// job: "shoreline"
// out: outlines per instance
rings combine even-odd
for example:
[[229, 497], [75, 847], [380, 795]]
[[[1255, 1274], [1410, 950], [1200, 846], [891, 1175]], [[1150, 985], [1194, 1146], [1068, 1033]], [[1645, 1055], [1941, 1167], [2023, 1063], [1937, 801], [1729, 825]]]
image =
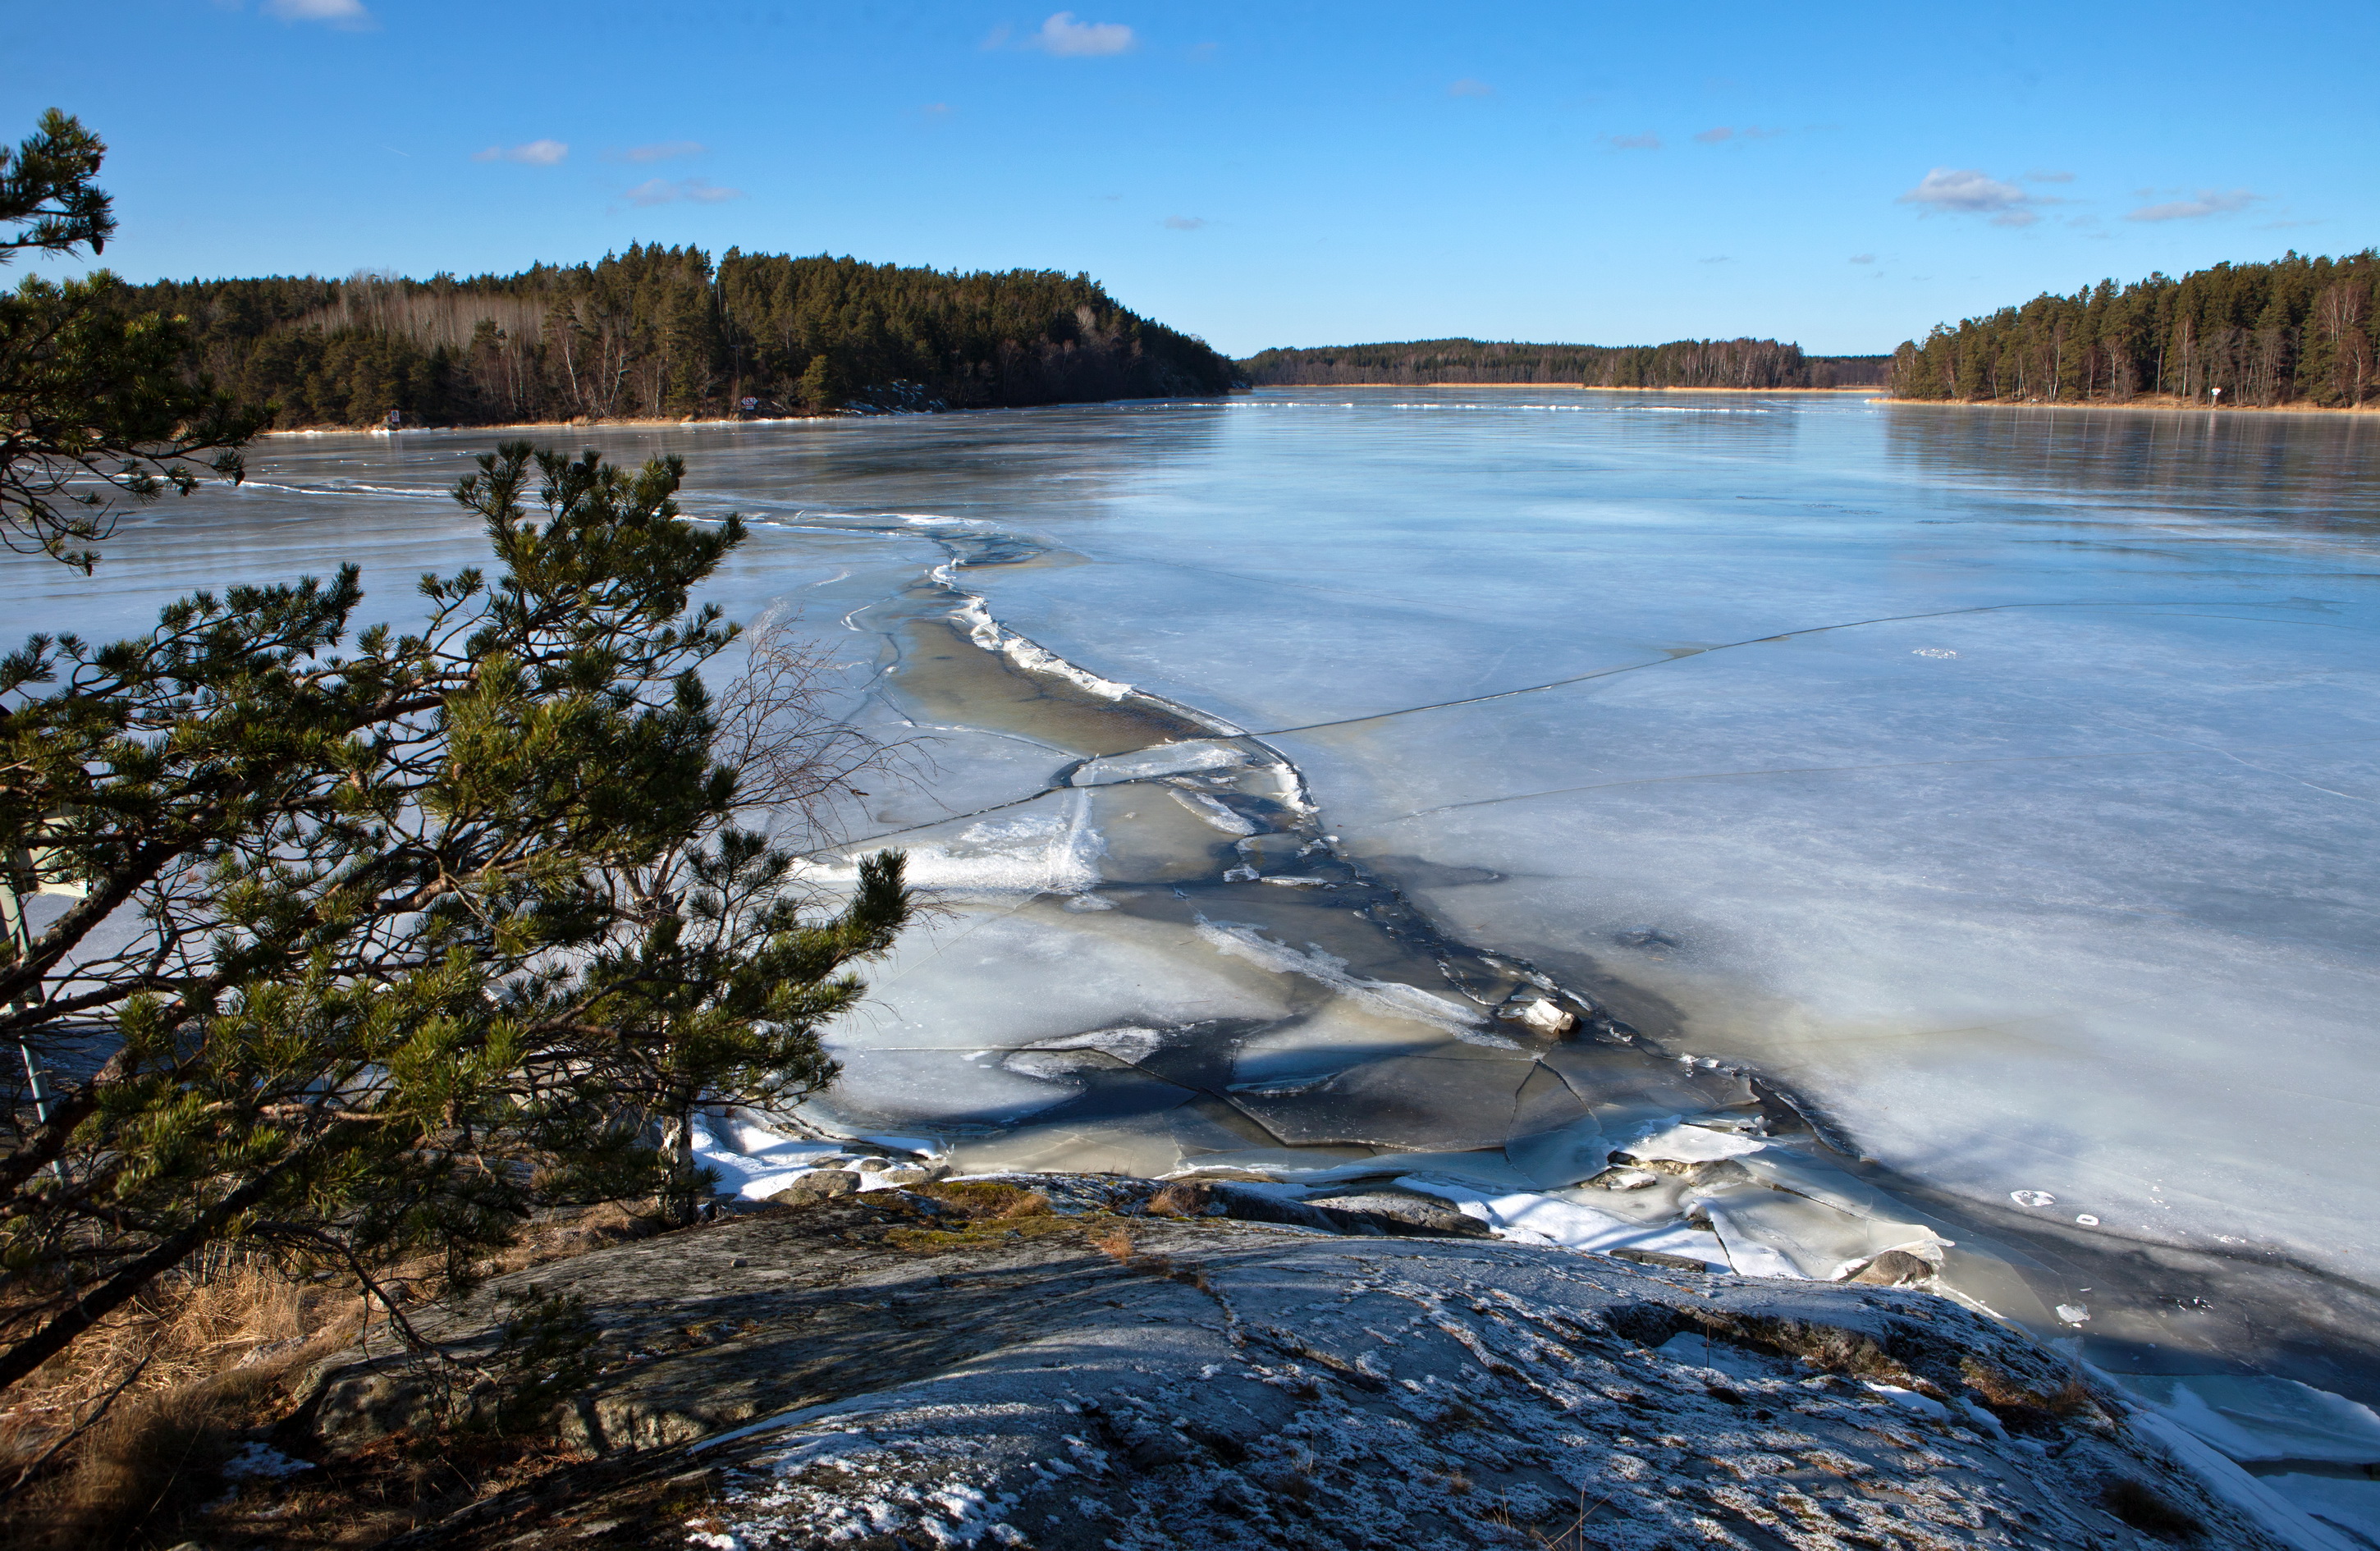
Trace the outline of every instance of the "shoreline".
[[1566, 382], [1528, 383], [1508, 382], [1472, 382], [1449, 381], [1427, 382], [1383, 382], [1265, 384], [1254, 391], [1341, 388], [1388, 388], [1411, 389], [1455, 388], [1500, 391], [1560, 391], [1629, 393], [1728, 394], [1872, 394], [1877, 391], [1876, 384], [1824, 388], [1785, 387], [1765, 388], [1672, 386], [1615, 386]]
[[[1572, 1130], [1541, 1101], [1519, 1158], [1508, 1128], [1465, 1108], [1478, 1095], [1442, 1091], [1427, 1136], [1378, 1116], [1366, 1127], [1302, 1112], [1306, 1088], [1255, 1093], [1206, 1065], [1186, 1036], [1133, 1051], [1130, 1068], [1241, 1113], [1237, 1146], [1218, 1138], [1155, 1162], [1055, 1109], [1028, 1111], [977, 1135], [944, 1137], [954, 1165], [970, 1173], [1053, 1165], [1165, 1178], [1250, 1180], [1343, 1189], [1402, 1187], [1495, 1199], [1525, 1229], [1580, 1249], [1642, 1248], [1820, 1283], [1841, 1278], [1846, 1268], [1791, 1253], [1849, 1231], [1865, 1235], [1857, 1254], [1937, 1243], [1933, 1289], [2047, 1340], [2085, 1335], [2063, 1306], [2096, 1304], [2092, 1360], [2119, 1374], [2221, 1372], [2236, 1364], [2362, 1399], [2380, 1387], [2380, 1350], [2366, 1336], [2380, 1292], [2269, 1243], [2222, 1251], [2146, 1234], [2058, 1225], [1864, 1157], [1840, 1096], [1813, 1094], [1761, 1063], [1686, 1056], [1677, 1026], [1613, 1007], [1609, 985], [1594, 988], [1451, 928], [1413, 900], [1403, 880], [1338, 834], [1293, 757], [1207, 710], [1106, 678], [1013, 631], [960, 578], [961, 566], [1031, 563], [1050, 551], [982, 532], [904, 525], [895, 530], [941, 547], [946, 557], [869, 626], [899, 634], [900, 690], [937, 715], [1058, 749], [1073, 744], [1138, 746], [1063, 765], [1046, 787], [990, 807], [872, 834], [853, 848], [903, 838], [921, 879], [985, 860], [944, 828], [1055, 798], [1050, 832], [1096, 833], [1131, 862], [1119, 877], [1075, 860], [1026, 883], [1048, 895], [1099, 902], [1056, 905], [1086, 931], [1125, 921], [1196, 934], [1218, 951], [1293, 978], [1315, 973], [1295, 942], [1384, 978], [1326, 983], [1356, 997], [1391, 995], [1405, 1016], [1471, 1012], [1472, 1028], [1450, 1031], [1476, 1062], [1512, 1061], [1618, 1077], [1692, 1125], [1760, 1115], [1730, 1148], [1768, 1190], [1764, 1220], [1735, 1219], [1721, 1190], [1708, 1231], [1688, 1232], [1691, 1205], [1657, 1183], [1635, 1194], [1585, 1186], [1610, 1158], [1572, 1159], [1571, 1149], [1659, 1147], [1659, 1141]], [[816, 1135], [932, 1134], [931, 1122], [852, 1089], [803, 1114]], [[2171, 1328], [2160, 1312], [2170, 1303], [2229, 1311], [2210, 1329]], [[711, 1157], [731, 1175], [750, 1173], [754, 1193], [786, 1183], [759, 1161]], [[1123, 1113], [1122, 1075], [1100, 1079], [1099, 1117]], [[2316, 1316], [2305, 1309], [2307, 1279], [2329, 1285], [2333, 1305]], [[1192, 820], [1145, 806], [1170, 787]], [[1046, 686], [1027, 700], [1014, 696], [1015, 677]], [[806, 523], [879, 531], [868, 519]], [[1024, 842], [1046, 868], [1050, 841]], [[1208, 916], [1226, 912], [1235, 929], [1218, 931]], [[1523, 1021], [1539, 1001], [1551, 1017]]]
[[2355, 406], [2332, 406], [2303, 404], [2260, 406], [2239, 404], [2222, 406], [2183, 401], [2169, 395], [2137, 400], [2119, 404], [2101, 401], [2062, 402], [1900, 398], [1882, 394], [1867, 401], [1879, 406], [2027, 411], [2078, 411], [2220, 415], [2239, 414], [2371, 417], [2380, 414], [2380, 399]]

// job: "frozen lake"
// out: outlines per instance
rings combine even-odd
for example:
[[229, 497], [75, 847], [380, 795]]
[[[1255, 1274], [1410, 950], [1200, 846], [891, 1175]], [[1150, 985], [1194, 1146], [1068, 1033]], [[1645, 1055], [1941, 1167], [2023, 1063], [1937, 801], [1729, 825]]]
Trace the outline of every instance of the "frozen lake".
[[[2355, 1338], [2380, 1275], [2380, 423], [2365, 418], [1889, 407], [1854, 396], [1338, 389], [1267, 392], [1220, 404], [1125, 405], [934, 418], [572, 432], [621, 456], [682, 453], [695, 511], [737, 508], [761, 523], [717, 591], [740, 616], [791, 602], [818, 638], [844, 643], [860, 714], [932, 753], [916, 785], [879, 793], [854, 837], [895, 832], [955, 904], [878, 976], [879, 1007], [844, 1037], [844, 1122], [958, 1141], [990, 1161], [1163, 1170], [1306, 1147], [1314, 1166], [1356, 1165], [1384, 1149], [1501, 1158], [1481, 1191], [1561, 1190], [1651, 1120], [1744, 1107], [1741, 1072], [1773, 1080], [1837, 1143], [1828, 1165], [1900, 1194], [1921, 1219], [2007, 1246], [2041, 1306], [2095, 1306], [2082, 1330], [2138, 1368], [2239, 1339], [2240, 1315], [2159, 1290], [2236, 1287], [2267, 1351]], [[13, 630], [131, 631], [174, 591], [362, 561], [375, 616], [401, 611], [413, 575], [477, 562], [476, 532], [440, 492], [496, 432], [276, 439], [257, 451], [251, 486], [169, 503], [126, 524], [95, 580], [13, 556], [0, 575]], [[1536, 1040], [1487, 1010], [1541, 980], [1642, 1041]], [[1215, 737], [1214, 760], [1071, 774], [1077, 760]]]

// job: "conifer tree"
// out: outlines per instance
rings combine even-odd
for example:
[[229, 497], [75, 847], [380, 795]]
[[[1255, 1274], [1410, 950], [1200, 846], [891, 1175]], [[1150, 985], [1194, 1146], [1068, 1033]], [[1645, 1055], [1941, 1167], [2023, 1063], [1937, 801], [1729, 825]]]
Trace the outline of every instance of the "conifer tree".
[[[267, 411], [246, 411], [187, 368], [193, 343], [187, 320], [133, 309], [126, 286], [103, 270], [61, 284], [30, 275], [0, 296], [0, 539], [13, 549], [43, 552], [88, 571], [98, 556], [88, 545], [110, 531], [119, 498], [148, 502], [170, 489], [188, 494], [206, 470], [235, 480], [242, 474], [238, 448], [267, 418]], [[75, 119], [53, 108], [17, 149], [0, 148], [0, 221], [16, 228], [0, 239], [0, 263], [20, 252], [99, 255], [115, 228], [109, 198], [94, 185], [106, 147]]]
[[[397, 1258], [433, 1252], [455, 1284], [540, 1205], [653, 1197], [684, 1221], [703, 1185], [691, 1148], [701, 1106], [791, 1103], [835, 1077], [820, 1030], [865, 992], [854, 967], [888, 949], [912, 909], [897, 852], [868, 857], [839, 901], [806, 890], [795, 859], [735, 822], [753, 801], [702, 675], [737, 630], [690, 595], [746, 536], [740, 521], [691, 525], [676, 508], [682, 465], [658, 459], [635, 471], [509, 442], [454, 491], [483, 522], [494, 568], [421, 578], [419, 624], [351, 631], [360, 574], [200, 592], [169, 606], [148, 635], [106, 645], [42, 634], [0, 660], [0, 1042], [18, 1069], [0, 1083], [0, 1391], [22, 1380], [177, 1265], [224, 1242], [372, 1279]], [[760, 797], [820, 793], [847, 769], [854, 740], [782, 673], [728, 701], [741, 747], [764, 751]], [[29, 174], [19, 221], [73, 223], [97, 242], [106, 212], [66, 187], [97, 167], [95, 140], [78, 172]], [[96, 351], [88, 369], [143, 382], [166, 353]], [[47, 455], [38, 442], [0, 445], [0, 488]], [[36, 920], [23, 904], [44, 887], [79, 896]], [[20, 357], [0, 357], [0, 396], [21, 393]], [[45, 121], [44, 135], [71, 151], [70, 121]]]

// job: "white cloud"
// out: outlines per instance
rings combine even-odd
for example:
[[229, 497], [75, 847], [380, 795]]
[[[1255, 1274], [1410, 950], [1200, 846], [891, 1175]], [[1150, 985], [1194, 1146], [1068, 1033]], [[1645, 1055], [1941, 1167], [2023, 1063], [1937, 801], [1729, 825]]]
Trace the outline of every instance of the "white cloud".
[[1607, 137], [1607, 142], [1612, 150], [1661, 150], [1663, 143], [1657, 133], [1647, 132], [1640, 135]]
[[558, 164], [567, 157], [567, 143], [546, 138], [510, 147], [491, 146], [472, 155], [472, 160], [480, 162], [505, 161], [535, 166], [551, 166]]
[[1749, 141], [1776, 138], [1787, 131], [1753, 126], [1736, 127], [1719, 126], [1700, 132], [1692, 137], [1699, 144], [1715, 145], [1739, 139]]
[[1484, 81], [1466, 77], [1452, 82], [1447, 89], [1447, 94], [1453, 97], [1485, 98], [1496, 95], [1494, 88]]
[[698, 176], [674, 181], [654, 178], [627, 190], [625, 196], [630, 203], [639, 207], [650, 207], [682, 200], [699, 203], [719, 203], [744, 197], [744, 191], [737, 188], [714, 186]]
[[1170, 215], [1163, 220], [1162, 224], [1169, 229], [1182, 231], [1197, 230], [1210, 224], [1206, 218], [1194, 216]]
[[1058, 56], [1079, 57], [1119, 55], [1133, 49], [1135, 40], [1133, 29], [1125, 24], [1109, 22], [1087, 23], [1077, 21], [1071, 11], [1062, 11], [1049, 17], [1028, 44]]
[[345, 28], [353, 29], [370, 26], [374, 18], [360, 0], [263, 0], [261, 6], [263, 12], [285, 21], [320, 21]]
[[1872, 253], [1864, 253], [1849, 257], [1848, 262], [1857, 265], [1864, 265], [1873, 264], [1876, 261], [1876, 255]]
[[2158, 222], [2199, 218], [2240, 212], [2264, 198], [2244, 188], [2228, 191], [2200, 190], [2194, 199], [2150, 205], [2128, 212], [2124, 219], [2138, 222]]
[[1900, 196], [1897, 202], [1925, 206], [1927, 211], [2029, 217], [2024, 221], [2006, 224], [2030, 224], [2031, 213], [2022, 208], [2036, 200], [2016, 185], [1998, 180], [1978, 170], [1938, 168], [1932, 169], [1917, 186]]
[[644, 164], [706, 153], [710, 148], [701, 143], [689, 140], [674, 140], [634, 146], [617, 153], [615, 159], [632, 164]]

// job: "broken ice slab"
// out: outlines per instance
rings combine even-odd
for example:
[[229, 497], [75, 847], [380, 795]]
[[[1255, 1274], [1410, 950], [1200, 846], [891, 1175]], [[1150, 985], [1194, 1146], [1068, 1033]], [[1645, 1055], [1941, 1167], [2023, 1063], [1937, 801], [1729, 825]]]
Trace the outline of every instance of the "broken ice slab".
[[1652, 1224], [1632, 1221], [1579, 1202], [1528, 1191], [1501, 1194], [1447, 1180], [1440, 1169], [1403, 1176], [1397, 1181], [1402, 1187], [1443, 1197], [1508, 1237], [1602, 1254], [1620, 1248], [1648, 1250], [1701, 1260], [1719, 1270], [1730, 1269], [1718, 1238], [1677, 1220]]
[[1256, 833], [1257, 824], [1211, 794], [1171, 786], [1166, 794], [1178, 805], [1209, 828], [1230, 836], [1242, 837]]
[[1633, 1135], [1623, 1134], [1614, 1143], [1614, 1151], [1640, 1161], [1667, 1161], [1682, 1163], [1702, 1163], [1735, 1158], [1765, 1150], [1765, 1141], [1737, 1133], [1681, 1121], [1674, 1116], [1667, 1118], [1669, 1123], [1654, 1122]]
[[1087, 759], [1073, 772], [1068, 783], [1077, 787], [1090, 787], [1183, 774], [1234, 770], [1251, 762], [1244, 749], [1226, 742], [1197, 740], [1165, 744]]
[[1573, 1185], [1603, 1170], [1609, 1159], [1611, 1145], [1597, 1119], [1558, 1072], [1541, 1063], [1535, 1065], [1521, 1090], [1504, 1150], [1515, 1169], [1546, 1189]]
[[[1436, 1024], [1378, 1014], [1373, 1008], [1353, 1000], [1330, 997], [1305, 1016], [1284, 1019], [1247, 1036], [1234, 1051], [1230, 1076], [1231, 1086], [1246, 1092], [1290, 1091], [1313, 1086], [1336, 1072], [1378, 1060], [1439, 1050], [1448, 1044], [1445, 1029]], [[1512, 1084], [1516, 1090], [1522, 1079], [1516, 1070]]]
[[1229, 1097], [1276, 1134], [1291, 1144], [1357, 1144], [1431, 1150], [1465, 1150], [1502, 1145], [1511, 1132], [1516, 1097], [1531, 1068], [1525, 1060], [1502, 1059], [1449, 1040], [1416, 1054], [1394, 1056], [1343, 1069], [1312, 1084], [1290, 1089], [1276, 1082], [1259, 1089], [1235, 1083]]
[[1944, 1253], [1940, 1238], [1925, 1226], [1852, 1215], [1813, 1200], [1758, 1185], [1743, 1185], [1694, 1194], [1740, 1270], [1774, 1255], [1782, 1265], [1758, 1274], [1788, 1275], [1819, 1280], [1840, 1280], [1888, 1251], [1900, 1250], [1937, 1267]]
[[1471, 1003], [1404, 982], [1373, 978], [1352, 971], [1346, 959], [1313, 943], [1301, 949], [1277, 939], [1257, 926], [1200, 916], [1195, 928], [1197, 936], [1219, 953], [1281, 975], [1297, 975], [1364, 1005], [1375, 1013], [1432, 1024], [1488, 1047], [1518, 1050], [1518, 1045], [1487, 1031], [1485, 1014]]
[[2339, 1395], [2289, 1379], [2261, 1375], [2114, 1375], [2117, 1384], [2163, 1410], [2172, 1420], [2231, 1459], [2245, 1463], [2286, 1460], [2366, 1466], [2380, 1465], [2380, 1418], [2372, 1409]]

